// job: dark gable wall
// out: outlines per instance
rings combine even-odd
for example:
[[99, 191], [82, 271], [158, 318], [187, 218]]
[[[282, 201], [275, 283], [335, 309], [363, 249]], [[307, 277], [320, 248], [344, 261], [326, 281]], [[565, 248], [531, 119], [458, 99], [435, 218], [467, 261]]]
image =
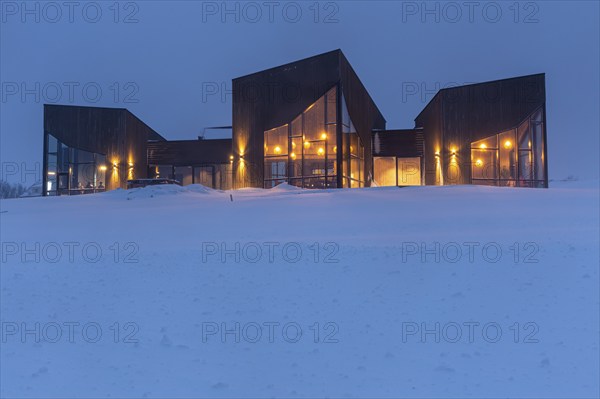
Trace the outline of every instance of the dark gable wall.
[[133, 177], [138, 178], [145, 178], [147, 174], [147, 162], [146, 145], [149, 137], [164, 140], [161, 136], [136, 117], [126, 109], [54, 105], [44, 105], [44, 130], [49, 133], [68, 146], [87, 151], [105, 154], [107, 158], [108, 174], [112, 174], [111, 165], [117, 159], [119, 163], [119, 174], [113, 178], [106, 177], [107, 189], [124, 188], [128, 177], [128, 162], [134, 162]]
[[[264, 131], [290, 122], [330, 89], [339, 82], [339, 59], [338, 50], [242, 77], [233, 80], [233, 108], [232, 116], [233, 138], [233, 150], [235, 157], [234, 186], [239, 187], [251, 186], [263, 187]], [[238, 156], [242, 150], [244, 154], [244, 166], [240, 168]]]
[[[442, 159], [444, 171], [450, 159], [450, 148], [456, 147], [460, 170], [458, 178], [451, 181], [446, 180], [445, 184], [470, 184], [470, 143], [489, 136], [515, 127], [537, 108], [545, 104], [545, 74], [532, 75], [458, 87], [441, 90], [415, 120], [416, 127], [423, 127], [426, 141], [426, 163], [428, 176], [430, 168], [435, 166], [434, 152], [439, 148], [442, 152]], [[426, 177], [427, 184], [434, 184], [432, 180]]]
[[[236, 157], [235, 166], [234, 183], [236, 187], [252, 186], [263, 187], [263, 161], [264, 131], [290, 122], [334, 86], [341, 82], [351, 118], [364, 143], [366, 156], [371, 157], [371, 129], [376, 128], [385, 128], [385, 121], [357, 76], [340, 50], [335, 50], [330, 52], [239, 78], [233, 80], [233, 110], [232, 114], [233, 136], [233, 151]], [[243, 150], [245, 167], [240, 167], [238, 157]], [[371, 167], [370, 158], [366, 158], [366, 169], [369, 174]]]

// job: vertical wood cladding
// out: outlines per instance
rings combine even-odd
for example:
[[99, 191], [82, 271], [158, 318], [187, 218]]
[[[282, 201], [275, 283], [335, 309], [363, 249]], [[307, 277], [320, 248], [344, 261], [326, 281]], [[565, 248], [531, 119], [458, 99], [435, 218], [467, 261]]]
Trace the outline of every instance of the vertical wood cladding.
[[537, 108], [545, 104], [545, 74], [538, 74], [526, 76], [444, 89], [440, 90], [415, 120], [415, 126], [423, 128], [426, 144], [425, 162], [426, 166], [426, 184], [434, 184], [434, 176], [431, 172], [435, 167], [435, 151], [441, 151], [442, 168], [447, 176], [452, 148], [456, 148], [456, 158], [461, 172], [445, 178], [445, 184], [471, 184], [470, 146], [472, 142], [515, 127]]
[[422, 129], [402, 129], [400, 130], [393, 130], [377, 131], [373, 132], [373, 156], [380, 156], [385, 157], [389, 156], [402, 157], [422, 157], [424, 154], [424, 139]]
[[193, 166], [207, 164], [229, 164], [231, 151], [232, 139], [215, 139], [213, 140], [196, 140], [164, 141], [150, 142], [147, 144], [148, 150], [148, 165]]
[[365, 146], [365, 154], [369, 158], [366, 164], [370, 172], [370, 142], [371, 130], [375, 127], [385, 129], [385, 120], [371, 99], [369, 95], [339, 49], [326, 53], [238, 78], [233, 80], [233, 107], [232, 111], [233, 139], [233, 151], [236, 156], [234, 182], [236, 187], [252, 186], [263, 187], [264, 131], [289, 123], [336, 84], [341, 83], [351, 118]]
[[[112, 178], [106, 177], [106, 189], [125, 188], [128, 177], [141, 178], [147, 177], [147, 162], [146, 147], [148, 139], [159, 140], [165, 140], [159, 134], [149, 127], [126, 109], [55, 105], [44, 105], [44, 131], [52, 135], [69, 147], [106, 155], [109, 168], [112, 163], [118, 163], [118, 174]], [[134, 163], [130, 174], [128, 163]]]

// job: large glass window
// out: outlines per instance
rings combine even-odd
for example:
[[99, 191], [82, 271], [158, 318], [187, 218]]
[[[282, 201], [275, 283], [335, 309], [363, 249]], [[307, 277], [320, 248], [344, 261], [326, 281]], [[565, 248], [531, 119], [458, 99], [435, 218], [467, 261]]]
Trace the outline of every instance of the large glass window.
[[404, 158], [397, 158], [398, 165], [397, 163], [398, 186], [416, 186], [421, 185], [421, 157], [406, 157]]
[[342, 155], [342, 166], [343, 186], [353, 188], [364, 187], [364, 147], [356, 130], [350, 118], [347, 108], [345, 100], [342, 95], [342, 144], [343, 148]]
[[374, 157], [374, 181], [376, 185], [381, 186], [397, 186], [397, 180], [396, 157]]
[[287, 182], [298, 187], [313, 188], [329, 188], [337, 186], [337, 147], [336, 143], [337, 89], [333, 88], [288, 124], [264, 132], [264, 188], [271, 188], [283, 182]]
[[84, 194], [104, 191], [106, 187], [106, 172], [107, 168], [105, 155], [72, 148], [57, 140], [52, 134], [46, 133], [47, 144], [45, 185], [44, 190], [44, 195], [69, 195]]
[[544, 155], [543, 112], [541, 108], [527, 118], [516, 128], [497, 134], [475, 142], [471, 143], [471, 160], [472, 184], [530, 187], [545, 187], [547, 178], [545, 174]]
[[233, 167], [231, 163], [223, 164], [207, 164], [183, 166], [161, 165], [150, 165], [149, 169], [149, 178], [165, 178], [177, 180], [183, 185], [196, 184], [200, 184], [210, 188], [222, 190], [228, 190], [232, 188], [233, 171]]
[[421, 157], [374, 157], [374, 181], [377, 186], [414, 186], [421, 185]]

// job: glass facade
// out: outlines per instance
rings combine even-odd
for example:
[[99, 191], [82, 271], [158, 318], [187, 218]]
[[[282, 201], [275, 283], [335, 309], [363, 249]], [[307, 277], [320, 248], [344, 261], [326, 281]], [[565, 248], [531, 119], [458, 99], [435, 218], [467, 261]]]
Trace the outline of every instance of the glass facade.
[[342, 176], [343, 187], [364, 187], [364, 147], [351, 121], [342, 96], [342, 141], [342, 171], [337, 171], [338, 139], [337, 135], [338, 99], [337, 87], [334, 87], [289, 123], [264, 132], [264, 188], [271, 188], [284, 182], [303, 188], [336, 188], [338, 184], [338, 173]]
[[397, 157], [391, 156], [389, 157], [374, 157], [374, 181], [377, 186], [416, 186], [421, 185], [422, 181], [421, 174], [421, 157]]
[[357, 188], [364, 187], [365, 176], [364, 175], [364, 164], [365, 160], [364, 151], [364, 147], [360, 138], [350, 118], [344, 97], [342, 96], [342, 147], [342, 166], [343, 188]]
[[219, 164], [206, 164], [182, 166], [164, 165], [149, 165], [148, 178], [166, 178], [176, 180], [183, 185], [196, 184], [200, 184], [207, 187], [220, 190], [227, 190], [232, 189], [233, 171], [233, 167], [231, 163], [223, 163]]
[[518, 127], [486, 138], [475, 142], [471, 143], [471, 175], [473, 184], [521, 187], [546, 187], [545, 163], [544, 154], [545, 150], [543, 118], [543, 110], [540, 108], [523, 121]]
[[52, 134], [46, 133], [45, 136], [47, 153], [45, 155], [46, 162], [45, 169], [46, 173], [44, 187], [44, 195], [52, 196], [59, 195], [72, 195], [85, 194], [105, 191], [106, 187], [106, 155], [81, 150], [67, 146], [55, 138]]

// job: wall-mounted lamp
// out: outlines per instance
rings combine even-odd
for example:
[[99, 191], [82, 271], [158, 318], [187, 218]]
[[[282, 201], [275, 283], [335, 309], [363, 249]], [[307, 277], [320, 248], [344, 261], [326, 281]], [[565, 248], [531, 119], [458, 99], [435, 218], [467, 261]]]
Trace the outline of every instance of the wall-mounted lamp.
[[107, 166], [105, 165], [100, 165], [99, 168], [99, 170], [104, 172], [105, 171], [107, 170]]

